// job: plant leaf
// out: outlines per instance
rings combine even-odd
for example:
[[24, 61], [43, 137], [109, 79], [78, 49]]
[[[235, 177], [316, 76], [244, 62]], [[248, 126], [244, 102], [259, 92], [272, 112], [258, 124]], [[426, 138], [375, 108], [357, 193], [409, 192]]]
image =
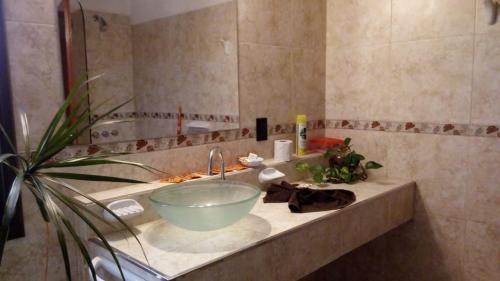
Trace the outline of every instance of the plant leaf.
[[59, 243], [65, 266], [65, 269], [67, 280], [70, 281], [72, 280], [71, 270], [71, 266], [69, 258], [67, 243], [63, 229], [61, 223], [62, 223], [61, 218], [61, 214], [58, 213], [58, 208], [57, 206], [46, 192], [43, 192], [44, 188], [43, 184], [35, 178], [31, 178], [33, 185], [36, 186], [38, 190], [42, 191], [41, 193], [44, 203], [47, 208], [47, 212], [56, 231]]
[[74, 97], [80, 92], [80, 90], [91, 82], [99, 78], [100, 75], [86, 80], [83, 78], [79, 80], [71, 90], [69, 94], [63, 104], [58, 111], [54, 116], [51, 122], [45, 132], [37, 148], [35, 155], [35, 159], [38, 159], [43, 151], [45, 151], [46, 146], [49, 144], [52, 137], [57, 128], [58, 124], [60, 123], [61, 119], [65, 113]]
[[105, 182], [128, 183], [145, 183], [147, 182], [117, 177], [112, 177], [96, 175], [69, 173], [49, 172], [47, 173], [39, 173], [42, 175], [46, 175], [50, 177], [59, 178], [70, 179], [84, 181], [93, 181]]
[[345, 138], [344, 143], [345, 146], [349, 146], [351, 142], [351, 138]]
[[3, 164], [7, 166], [13, 170], [16, 174], [19, 172], [19, 169], [18, 169], [9, 163], [7, 161], [11, 158], [17, 158], [20, 156], [13, 154], [4, 154], [0, 155], [0, 164]]
[[105, 220], [99, 215], [95, 213], [86, 207], [76, 200], [68, 196], [67, 196], [55, 188], [47, 184], [45, 184], [46, 187], [57, 199], [70, 208], [72, 208], [72, 206], [76, 207], [92, 216], [104, 224], [112, 228], [115, 228], [111, 223]]
[[105, 237], [100, 231], [95, 224], [91, 221], [82, 213], [81, 213], [79, 209], [73, 206], [69, 208], [91, 228], [94, 233], [100, 238], [103, 243], [105, 247], [111, 255], [120, 272], [122, 280], [125, 280], [125, 278], [119, 261], [113, 249]]
[[324, 175], [325, 171], [323, 167], [320, 165], [315, 165], [310, 168], [310, 171], [312, 175], [313, 180], [317, 183], [323, 183], [324, 181]]
[[12, 151], [13, 152], [17, 153], [17, 150], [12, 141], [5, 130], [4, 128], [0, 123], [0, 131]]
[[97, 276], [96, 270], [93, 264], [89, 253], [85, 245], [80, 237], [74, 229], [70, 222], [65, 218], [64, 219], [64, 216], [62, 220], [68, 231], [73, 238], [80, 250], [80, 252], [84, 258], [85, 261], [91, 272], [92, 277], [94, 281], [98, 281]]
[[40, 212], [45, 222], [49, 223], [50, 222], [50, 218], [46, 209], [46, 206], [44, 200], [41, 195], [38, 189], [32, 185], [31, 184], [27, 184], [28, 188], [32, 193], [34, 196]]
[[[120, 264], [112, 248], [104, 236], [98, 229], [84, 214], [80, 212], [78, 208], [70, 204], [71, 205], [67, 205], [75, 214], [87, 224], [102, 241], [112, 256], [121, 274], [122, 280], [125, 280], [125, 278]], [[59, 235], [59, 231], [60, 229], [62, 234], [61, 238], [64, 238], [64, 234], [60, 226], [60, 222], [63, 216], [62, 211], [58, 214], [58, 207], [52, 200], [48, 194], [44, 193], [45, 201], [49, 207], [49, 213], [55, 221], [55, 225]], [[33, 183], [37, 185], [44, 185], [46, 190], [52, 191], [49, 185], [44, 184], [35, 177], [33, 179]], [[67, 255], [67, 247], [65, 247], [65, 239], [63, 240], [60, 239], [61, 251], [62, 249], [64, 257], [64, 251]], [[66, 264], [66, 258], [65, 261], [67, 268], [67, 277], [71, 280], [70, 264], [69, 263], [69, 258]], [[43, 189], [41, 186], [39, 189]]]
[[370, 161], [366, 163], [365, 166], [366, 169], [378, 169], [383, 167], [384, 166], [378, 163], [373, 161]]
[[108, 111], [94, 120], [89, 122], [90, 123], [82, 128], [79, 128], [79, 123], [75, 123], [69, 130], [64, 132], [64, 134], [58, 137], [58, 141], [52, 144], [50, 149], [37, 161], [36, 165], [39, 165], [64, 149], [67, 145], [72, 143], [75, 140], [85, 131], [91, 128], [94, 124], [115, 111], [129, 103], [133, 99], [130, 99], [123, 103], [122, 103]]
[[138, 121], [134, 118], [129, 118], [125, 119], [116, 119], [112, 120], [100, 121], [96, 123], [92, 126], [92, 128], [96, 128], [98, 127], [110, 125], [122, 123], [128, 123]]
[[126, 165], [138, 167], [153, 173], [157, 172], [164, 173], [164, 172], [154, 168], [141, 163], [119, 160], [93, 158], [95, 159], [78, 159], [66, 160], [45, 164], [40, 166], [40, 169], [55, 168], [81, 167], [83, 166], [104, 165], [109, 164]]
[[15, 178], [11, 186], [11, 188], [5, 204], [3, 215], [0, 227], [0, 265], [2, 260], [4, 249], [7, 239], [9, 230], [9, 226], [15, 213], [17, 204], [24, 179], [24, 174], [18, 174]]
[[26, 159], [30, 159], [31, 157], [31, 152], [30, 135], [29, 124], [27, 114], [23, 109], [19, 109], [20, 119], [22, 131], [23, 138], [25, 146], [25, 151]]
[[324, 153], [323, 157], [324, 155], [324, 158], [328, 159], [332, 157], [334, 154], [332, 150], [330, 149], [329, 149]]
[[303, 162], [300, 162], [295, 165], [296, 170], [300, 172], [307, 172], [309, 169], [309, 165], [307, 163]]
[[99, 201], [88, 195], [82, 192], [78, 189], [67, 183], [53, 178], [48, 177], [44, 177], [45, 179], [57, 184], [58, 184], [79, 195], [83, 197], [92, 202], [100, 207], [115, 218], [121, 225], [125, 227], [128, 232], [133, 236], [139, 245], [141, 249], [142, 253], [145, 258], [146, 261], [149, 265], [149, 261], [146, 254], [142, 244], [130, 226], [121, 218], [117, 215], [105, 205]]
[[[74, 229], [72, 225], [69, 220], [67, 220], [60, 208], [56, 206], [57, 207], [57, 211], [60, 215], [61, 219], [65, 226], [68, 231], [78, 246], [82, 255], [88, 266], [91, 271], [92, 276], [95, 281], [97, 281], [96, 272], [87, 249], [85, 245], [82, 241], [80, 237]], [[47, 190], [53, 194], [57, 198], [72, 210], [74, 206], [77, 206], [77, 204], [73, 205], [72, 201], [67, 201], [68, 197], [64, 195], [58, 191], [54, 188], [48, 185], [46, 185]], [[80, 206], [81, 209], [90, 213], [94, 213], [89, 210]]]

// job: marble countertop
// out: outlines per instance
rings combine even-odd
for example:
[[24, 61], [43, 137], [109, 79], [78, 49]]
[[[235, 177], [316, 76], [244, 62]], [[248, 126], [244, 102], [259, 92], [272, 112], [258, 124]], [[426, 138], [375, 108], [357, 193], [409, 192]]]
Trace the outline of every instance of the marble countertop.
[[[343, 184], [327, 186], [322, 188], [333, 188], [351, 190], [357, 195], [357, 202], [341, 210], [298, 214], [290, 212], [286, 203], [264, 204], [262, 200], [263, 194], [249, 215], [234, 225], [219, 230], [204, 232], [198, 232], [186, 230], [174, 226], [163, 220], [157, 220], [135, 226], [139, 239], [143, 245], [149, 261], [148, 265], [137, 242], [130, 234], [124, 231], [108, 234], [107, 237], [113, 247], [137, 264], [141, 264], [145, 268], [151, 268], [165, 279], [170, 280], [226, 258], [237, 253], [241, 252], [299, 229], [307, 227], [307, 225], [342, 213], [380, 197], [394, 193], [399, 190], [413, 188], [414, 182], [399, 181], [384, 179], [379, 179], [372, 182], [362, 182], [352, 185]], [[409, 198], [404, 204], [413, 204], [413, 198]], [[393, 204], [388, 202], [387, 206]]]

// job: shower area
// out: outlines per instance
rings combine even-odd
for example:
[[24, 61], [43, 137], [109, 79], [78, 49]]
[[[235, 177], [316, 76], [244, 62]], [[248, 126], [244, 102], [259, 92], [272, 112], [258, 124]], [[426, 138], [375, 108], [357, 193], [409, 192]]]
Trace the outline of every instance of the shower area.
[[[59, 10], [59, 28], [61, 40], [65, 90], [66, 96], [74, 85], [86, 79], [101, 75], [101, 78], [92, 83], [88, 102], [92, 109], [91, 119], [104, 113], [111, 106], [127, 100], [134, 96], [132, 45], [132, 27], [128, 16], [88, 10], [86, 10], [78, 0], [62, 0]], [[79, 144], [110, 142], [121, 139], [136, 139], [136, 122], [124, 122], [106, 125], [104, 129], [94, 128], [78, 140]], [[135, 112], [136, 110], [134, 102], [130, 102], [109, 118], [122, 118], [128, 112]], [[108, 105], [97, 108], [97, 106], [104, 103]]]

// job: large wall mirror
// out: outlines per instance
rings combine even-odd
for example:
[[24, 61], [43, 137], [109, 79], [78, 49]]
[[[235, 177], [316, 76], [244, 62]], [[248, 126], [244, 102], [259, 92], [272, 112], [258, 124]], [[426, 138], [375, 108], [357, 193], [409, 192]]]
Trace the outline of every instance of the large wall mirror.
[[109, 118], [127, 121], [94, 128], [79, 140], [79, 144], [94, 144], [195, 134], [239, 128], [237, 13], [237, 1], [219, 0], [61, 0], [59, 7], [59, 19], [64, 77], [66, 92], [81, 78], [103, 75], [91, 85], [89, 102], [93, 114], [102, 114], [99, 108], [92, 107], [108, 99], [115, 105], [131, 97], [133, 101]]

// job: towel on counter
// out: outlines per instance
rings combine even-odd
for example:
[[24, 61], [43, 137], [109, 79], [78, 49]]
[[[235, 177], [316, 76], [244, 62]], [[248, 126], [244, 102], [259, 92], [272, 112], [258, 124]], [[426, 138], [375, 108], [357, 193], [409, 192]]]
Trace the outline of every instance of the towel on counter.
[[336, 189], [327, 189], [323, 190], [319, 189], [301, 188], [297, 188], [298, 185], [293, 185], [287, 182], [283, 181], [280, 185], [272, 184], [264, 198], [264, 203], [283, 203], [288, 202], [289, 209], [293, 213], [302, 213], [324, 211], [339, 209], [346, 207], [356, 201], [356, 197], [354, 193], [348, 190]]

